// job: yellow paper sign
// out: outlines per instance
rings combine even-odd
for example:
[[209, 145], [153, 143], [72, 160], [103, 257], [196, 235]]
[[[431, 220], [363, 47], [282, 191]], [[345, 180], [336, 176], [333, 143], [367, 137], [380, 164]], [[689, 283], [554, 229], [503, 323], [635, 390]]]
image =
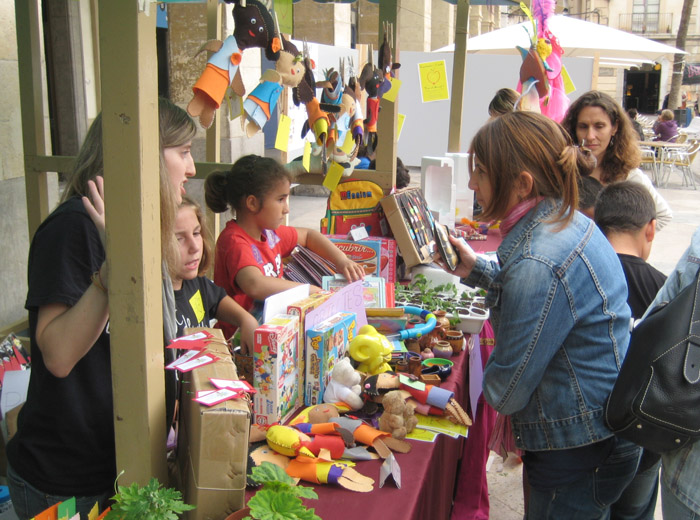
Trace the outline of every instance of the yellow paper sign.
[[397, 136], [397, 141], [400, 139], [401, 133], [404, 123], [406, 117], [405, 114], [403, 114], [399, 113], [397, 117], [397, 123], [398, 127]]
[[189, 302], [192, 309], [198, 322], [201, 322], [204, 318], [206, 313], [204, 307], [201, 294], [198, 289], [195, 294], [190, 298]]
[[304, 145], [304, 148], [302, 160], [302, 164], [306, 171], [308, 172], [310, 169], [311, 147], [311, 143], [307, 141], [306, 141]]
[[325, 187], [332, 191], [336, 188], [342, 176], [344, 169], [341, 165], [335, 162], [332, 162], [324, 179], [323, 184]]
[[449, 98], [445, 60], [438, 60], [440, 61], [428, 62], [419, 64], [419, 76], [421, 87], [422, 100], [424, 103], [432, 101], [445, 100]]
[[387, 100], [391, 102], [395, 102], [397, 96], [400, 89], [402, 83], [399, 79], [395, 78], [389, 78], [390, 84], [391, 82], [391, 87], [382, 97]]
[[567, 95], [576, 90], [576, 88], [572, 80], [567, 71], [566, 67], [562, 66], [561, 73], [565, 89], [565, 92]]
[[352, 133], [351, 131], [347, 131], [345, 135], [345, 139], [343, 145], [342, 144], [341, 150], [347, 154], [351, 153], [355, 145], [355, 141], [353, 138]]
[[277, 135], [276, 134], [275, 148], [283, 152], [287, 152], [291, 126], [291, 119], [288, 115], [281, 114], [279, 119]]

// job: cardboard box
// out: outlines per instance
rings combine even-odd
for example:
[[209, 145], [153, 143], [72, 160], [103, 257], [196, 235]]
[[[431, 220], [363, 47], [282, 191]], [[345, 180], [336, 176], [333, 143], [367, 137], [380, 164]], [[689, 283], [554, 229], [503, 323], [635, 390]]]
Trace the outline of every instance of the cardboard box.
[[299, 317], [284, 314], [276, 316], [255, 330], [254, 356], [254, 386], [257, 391], [253, 398], [255, 422], [260, 425], [269, 425], [286, 422], [303, 403], [302, 391], [303, 385], [303, 372], [299, 366], [299, 346], [298, 339]]
[[305, 327], [306, 315], [319, 307], [333, 294], [329, 291], [323, 291], [311, 294], [306, 298], [287, 306], [287, 314], [299, 317], [298, 332], [299, 358], [299, 367], [302, 378], [300, 388], [304, 388], [303, 376], [305, 375], [305, 338], [306, 340]]
[[[432, 263], [436, 250], [434, 240], [422, 240], [416, 237], [410, 220], [414, 218], [418, 227], [417, 217], [408, 215], [409, 208], [404, 207], [399, 200], [402, 195], [413, 192], [421, 192], [416, 188], [408, 188], [383, 198], [381, 203], [393, 234], [399, 251], [403, 258], [407, 269], [416, 265]], [[432, 228], [428, 230], [430, 223], [421, 223], [426, 229], [428, 237], [432, 237]], [[422, 195], [418, 198], [422, 200]]]
[[342, 235], [328, 235], [328, 237], [333, 243], [351, 259], [362, 266], [367, 276], [373, 276], [382, 277], [388, 283], [396, 283], [396, 242], [393, 238], [379, 237], [369, 237], [358, 241], [354, 241]]
[[339, 312], [307, 331], [306, 346], [306, 374], [304, 398], [306, 406], [310, 406], [323, 402], [323, 394], [330, 379], [330, 374], [337, 360], [344, 356], [348, 347], [348, 343], [356, 336], [357, 322], [355, 313]]
[[248, 401], [244, 399], [233, 399], [208, 407], [192, 401], [198, 391], [215, 389], [209, 378], [238, 379], [234, 365], [220, 329], [188, 329], [187, 334], [199, 330], [208, 330], [219, 342], [208, 345], [208, 351], [215, 353], [221, 360], [183, 374], [183, 391], [180, 403], [180, 424], [178, 436], [178, 465], [185, 503], [195, 505], [196, 509], [184, 513], [183, 518], [190, 520], [223, 520], [228, 515], [244, 506], [249, 433], [251, 415]]

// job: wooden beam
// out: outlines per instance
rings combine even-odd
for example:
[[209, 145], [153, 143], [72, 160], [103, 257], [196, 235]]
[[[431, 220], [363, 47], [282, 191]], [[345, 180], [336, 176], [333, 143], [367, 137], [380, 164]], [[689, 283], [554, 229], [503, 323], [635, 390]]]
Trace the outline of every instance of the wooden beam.
[[[223, 107], [218, 111], [218, 117], [215, 117], [212, 126], [206, 131], [206, 161], [212, 163], [218, 163], [220, 160], [221, 138], [221, 120], [224, 110]], [[222, 8], [219, 4], [219, 0], [207, 0], [207, 40], [222, 40], [222, 19], [221, 12]], [[204, 209], [208, 227], [215, 243], [218, 237], [220, 228], [220, 215], [212, 211], [205, 205]], [[213, 278], [213, 263], [208, 274], [210, 278]]]
[[36, 230], [49, 213], [48, 176], [46, 170], [30, 176], [26, 174], [29, 170], [26, 157], [46, 154], [47, 141], [44, 126], [45, 117], [43, 108], [44, 90], [44, 82], [42, 78], [42, 67], [41, 42], [43, 38], [41, 28], [41, 11], [38, 0], [16, 0], [15, 7], [19, 80], [19, 88], [21, 103], [22, 133], [25, 159], [25, 188], [27, 203], [29, 240], [31, 240]]
[[462, 117], [464, 103], [466, 80], [467, 47], [470, 4], [469, 0], [458, 0], [455, 36], [455, 50], [453, 54], [453, 73], [449, 123], [447, 152], [456, 153], [461, 152], [461, 139]]
[[[381, 98], [377, 127], [378, 143], [376, 155], [376, 173], [374, 178], [376, 182], [385, 184], [389, 181], [392, 188], [396, 183], [396, 164], [397, 148], [398, 96], [395, 103]], [[379, 3], [379, 23], [378, 30], [380, 47], [384, 37], [383, 22], [393, 24], [393, 36], [390, 40], [394, 53], [394, 61], [400, 63], [397, 45], [399, 38], [398, 15], [398, 0], [387, 0]]]
[[152, 8], [149, 16], [139, 11], [138, 2], [99, 1], [99, 11], [106, 222], [109, 272], [110, 333], [117, 471], [126, 471], [120, 482], [146, 484], [152, 476], [167, 483], [165, 440], [166, 436], [160, 237], [159, 160], [157, 70], [155, 15]]

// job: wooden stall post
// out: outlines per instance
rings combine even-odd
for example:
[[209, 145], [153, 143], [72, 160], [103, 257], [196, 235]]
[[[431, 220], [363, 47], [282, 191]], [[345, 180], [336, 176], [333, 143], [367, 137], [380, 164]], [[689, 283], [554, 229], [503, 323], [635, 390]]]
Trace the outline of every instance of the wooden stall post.
[[448, 142], [448, 153], [459, 153], [461, 146], [461, 131], [462, 117], [465, 93], [468, 31], [470, 0], [458, 0], [455, 36], [455, 50], [453, 56], [453, 70]]
[[152, 476], [167, 483], [165, 440], [166, 434], [162, 308], [161, 286], [158, 108], [155, 24], [154, 7], [149, 15], [140, 11], [138, 2], [127, 3], [99, 0], [99, 18], [103, 116], [103, 137], [107, 242], [106, 246], [109, 263], [109, 288], [112, 374], [117, 471], [125, 470], [124, 482], [146, 484]]

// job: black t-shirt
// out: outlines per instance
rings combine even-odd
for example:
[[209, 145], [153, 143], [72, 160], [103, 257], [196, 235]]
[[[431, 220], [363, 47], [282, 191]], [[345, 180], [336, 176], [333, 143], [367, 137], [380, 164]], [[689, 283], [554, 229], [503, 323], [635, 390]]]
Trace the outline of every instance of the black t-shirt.
[[659, 290], [663, 285], [666, 279], [665, 275], [646, 262], [641, 258], [632, 255], [622, 254], [618, 254], [627, 281], [628, 289], [628, 304], [631, 309], [632, 316], [635, 320], [641, 318], [649, 305], [653, 300]]
[[25, 306], [28, 311], [32, 349], [32, 367], [27, 399], [18, 417], [18, 430], [7, 446], [7, 457], [14, 470], [36, 488], [48, 494], [85, 496], [100, 494], [112, 489], [116, 475], [110, 352], [108, 324], [94, 345], [65, 378], [56, 378], [46, 368], [35, 335], [39, 307], [56, 303], [74, 306], [91, 284], [91, 275], [99, 269], [106, 256], [96, 228], [85, 210], [80, 197], [74, 197], [59, 206], [38, 228], [30, 246], [28, 266], [28, 293]]
[[[641, 318], [666, 280], [666, 276], [641, 258], [636, 256], [624, 254], [618, 254], [628, 284], [628, 303], [634, 320]], [[644, 471], [652, 466], [660, 459], [660, 455], [656, 454], [645, 449], [638, 467], [637, 473]]]
[[198, 277], [191, 280], [183, 280], [182, 289], [174, 291], [176, 305], [177, 337], [183, 335], [185, 328], [194, 327], [209, 327], [211, 319], [215, 318], [220, 301], [227, 296], [224, 289], [216, 285], [206, 277]]

